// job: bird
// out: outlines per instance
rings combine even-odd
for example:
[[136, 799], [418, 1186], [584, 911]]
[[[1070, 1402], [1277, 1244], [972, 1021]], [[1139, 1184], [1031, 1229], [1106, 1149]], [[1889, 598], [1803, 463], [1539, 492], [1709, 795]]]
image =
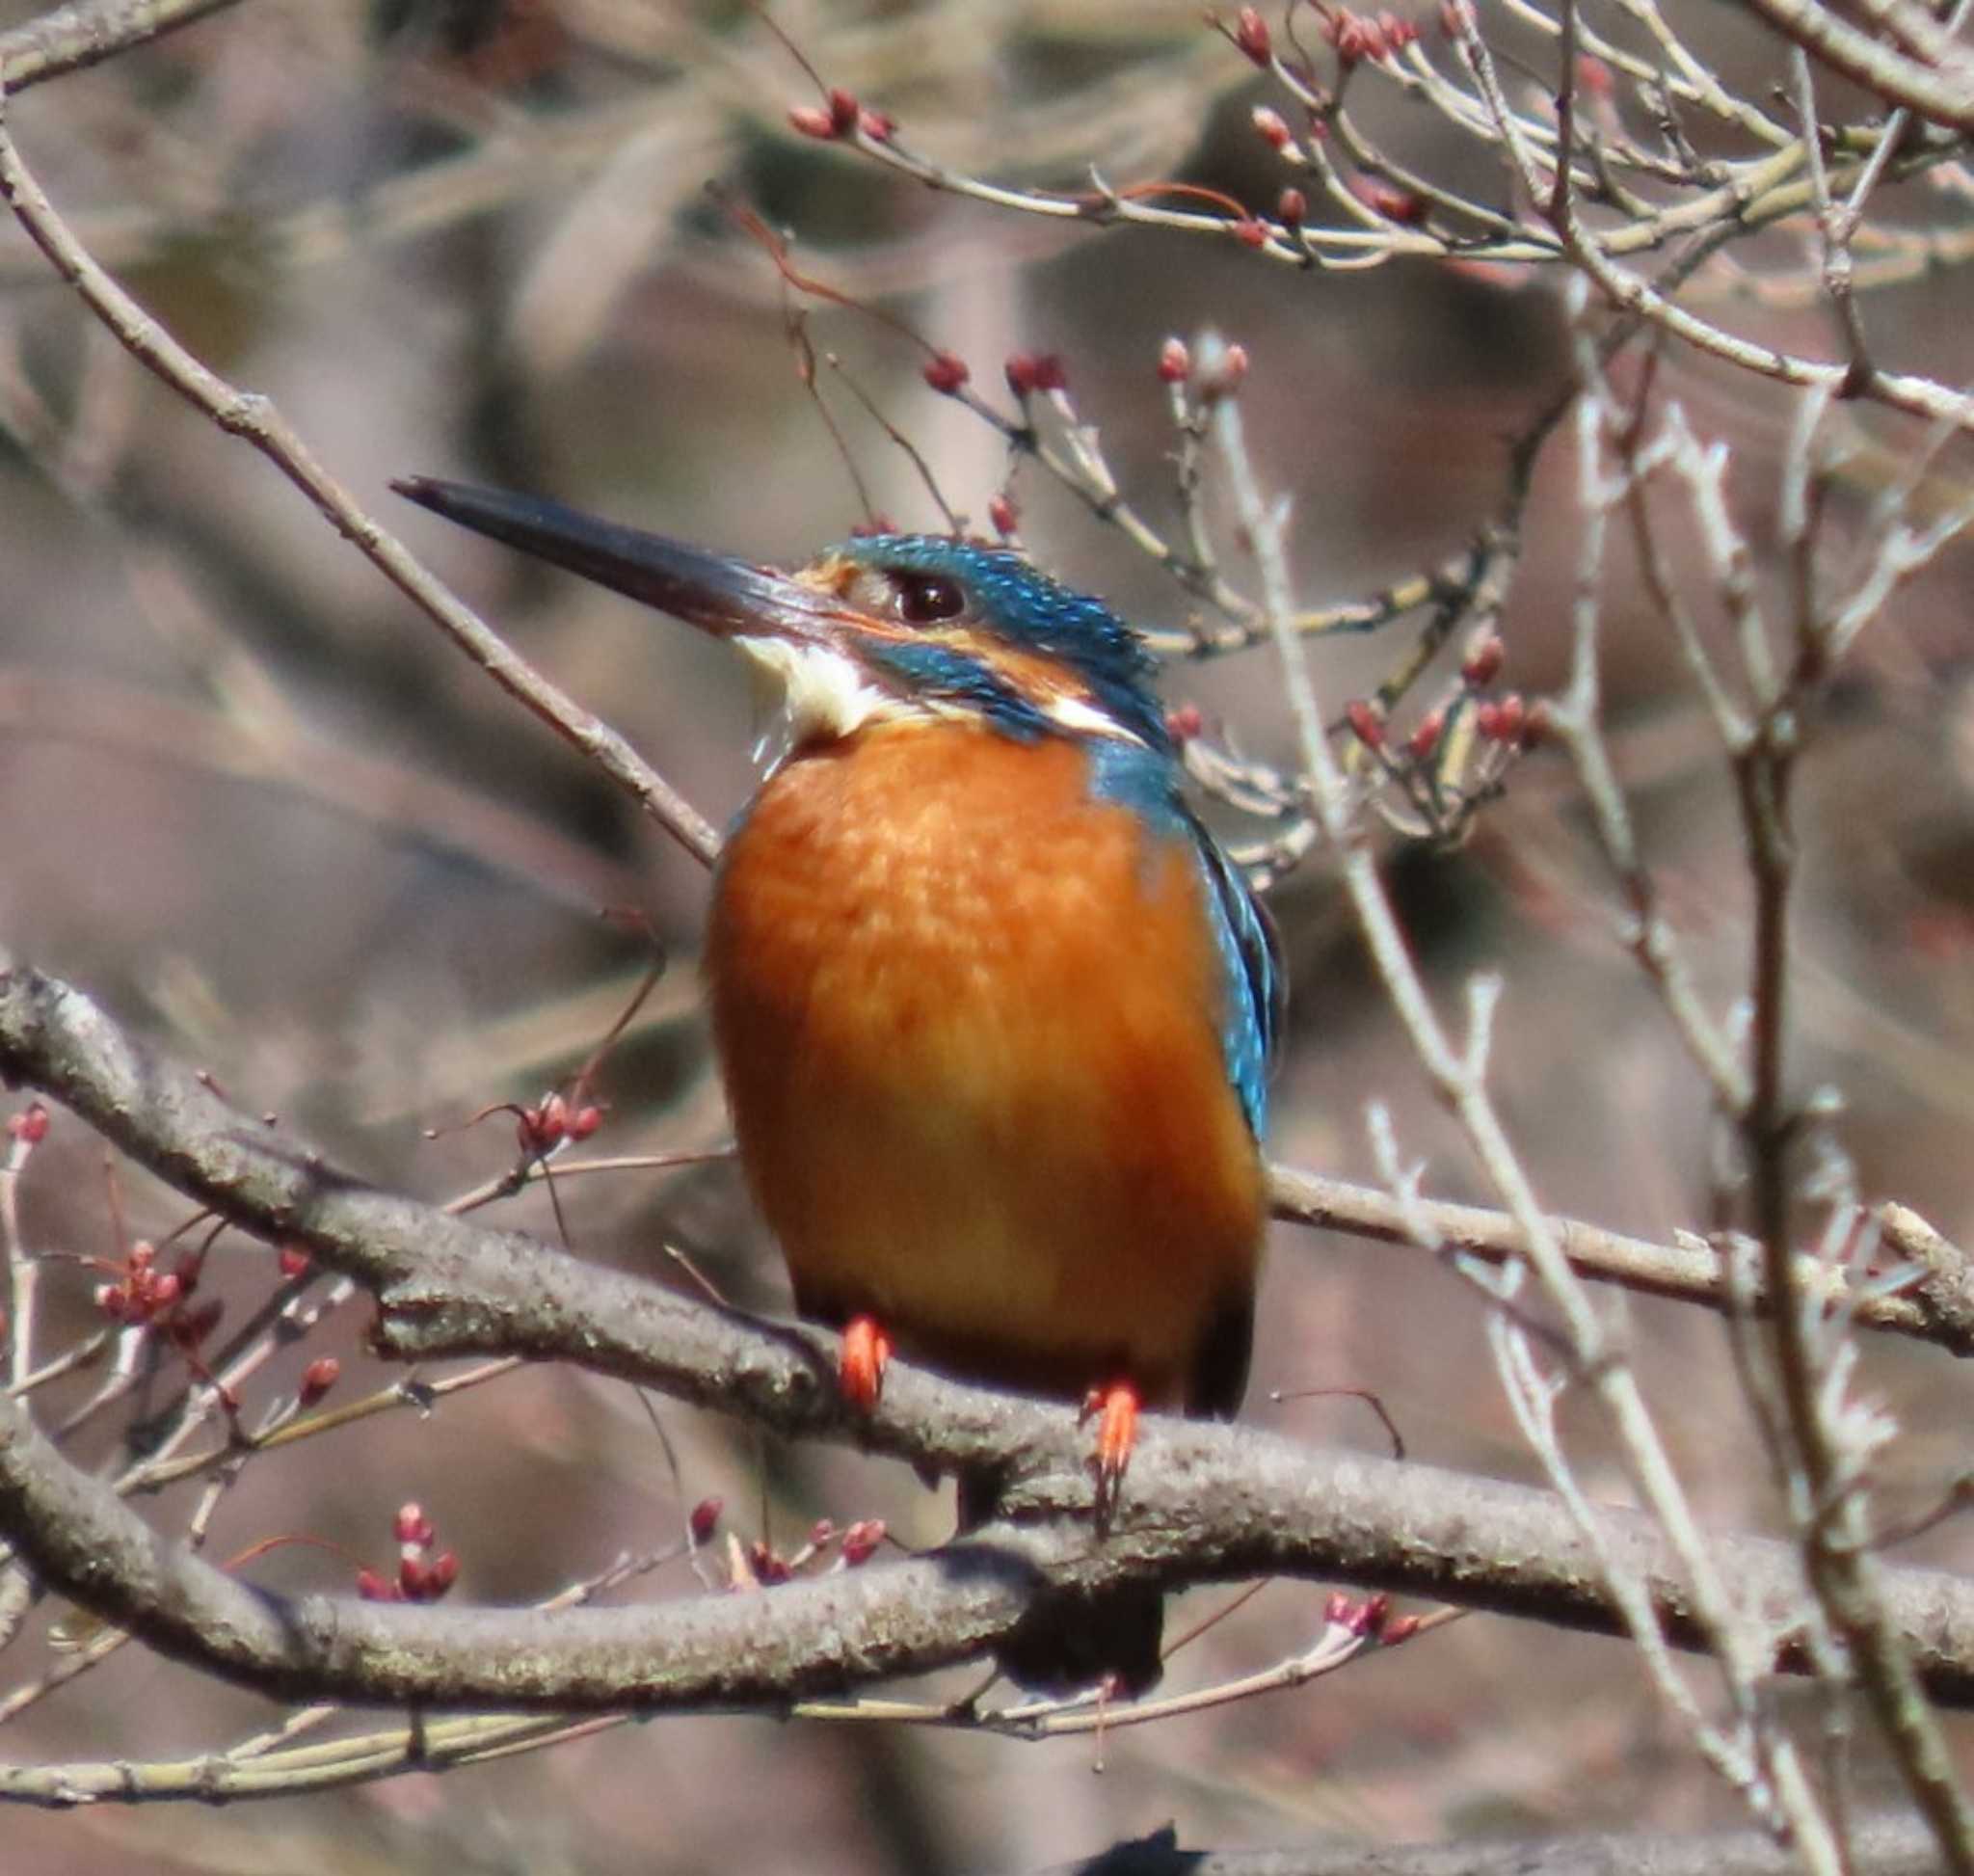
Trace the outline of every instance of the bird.
[[[860, 534], [788, 574], [533, 497], [418, 476], [391, 485], [420, 506], [729, 641], [777, 684], [784, 707], [776, 753], [717, 859], [703, 957], [713, 1036], [745, 1179], [787, 1263], [798, 1314], [840, 1331], [842, 1393], [867, 1407], [894, 1353], [954, 1377], [1066, 1400], [1093, 1418], [1097, 1510], [1115, 1504], [1144, 1407], [1231, 1419], [1246, 1389], [1266, 1211], [1261, 1149], [1284, 983], [1272, 925], [1239, 868], [1193, 809], [1143, 640], [1104, 602], [1060, 584], [1015, 549], [954, 535]], [[1026, 1685], [1057, 1688], [1101, 1681], [1136, 1695], [1160, 1678], [1162, 1597], [1136, 1588], [1096, 1605], [1043, 1608], [1000, 1651], [1000, 1665]], [[995, 1481], [961, 1479], [962, 1530], [992, 1514]]]

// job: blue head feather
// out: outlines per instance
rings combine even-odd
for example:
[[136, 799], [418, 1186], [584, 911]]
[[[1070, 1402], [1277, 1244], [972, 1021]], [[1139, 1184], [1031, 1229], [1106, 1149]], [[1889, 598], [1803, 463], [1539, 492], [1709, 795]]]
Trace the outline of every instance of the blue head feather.
[[855, 539], [837, 550], [845, 558], [874, 568], [938, 576], [956, 580], [968, 595], [977, 623], [1015, 649], [1053, 657], [1073, 669], [1088, 686], [1095, 704], [1150, 747], [1168, 752], [1170, 746], [1161, 709], [1151, 687], [1157, 665], [1134, 632], [1099, 600], [1063, 587], [1015, 551], [938, 536], [884, 535]]

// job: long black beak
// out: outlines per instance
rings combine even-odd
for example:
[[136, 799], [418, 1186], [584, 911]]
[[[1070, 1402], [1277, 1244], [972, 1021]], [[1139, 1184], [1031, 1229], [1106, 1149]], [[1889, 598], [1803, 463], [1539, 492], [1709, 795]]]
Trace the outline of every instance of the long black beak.
[[783, 574], [635, 528], [601, 521], [552, 501], [420, 476], [394, 480], [390, 487], [407, 498], [449, 520], [590, 579], [718, 636], [820, 637], [838, 607], [830, 597]]

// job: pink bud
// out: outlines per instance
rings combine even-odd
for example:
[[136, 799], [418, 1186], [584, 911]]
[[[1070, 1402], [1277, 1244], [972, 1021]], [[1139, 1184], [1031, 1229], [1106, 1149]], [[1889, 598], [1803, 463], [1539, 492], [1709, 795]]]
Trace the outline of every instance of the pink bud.
[[1293, 143], [1293, 133], [1286, 120], [1274, 109], [1266, 105], [1259, 105], [1252, 110], [1251, 121], [1258, 135], [1274, 150], [1283, 151]]
[[1443, 708], [1435, 708], [1425, 715], [1414, 729], [1407, 741], [1406, 752], [1414, 762], [1424, 762], [1431, 756], [1439, 741], [1445, 727], [1446, 714]]
[[1009, 388], [1020, 398], [1035, 393], [1066, 389], [1066, 373], [1058, 355], [1016, 352], [1005, 361], [1004, 371]]
[[855, 1568], [867, 1562], [882, 1543], [887, 1534], [887, 1526], [884, 1520], [874, 1518], [856, 1521], [844, 1533], [840, 1552], [846, 1567]]
[[7, 1124], [7, 1132], [13, 1139], [30, 1147], [39, 1144], [46, 1136], [49, 1125], [49, 1111], [42, 1103], [34, 1100], [24, 1109], [10, 1117]]
[[298, 1392], [300, 1405], [306, 1407], [316, 1406], [340, 1379], [340, 1361], [333, 1355], [325, 1355], [311, 1362], [305, 1370]]
[[1505, 663], [1505, 646], [1499, 633], [1491, 629], [1482, 627], [1473, 634], [1465, 650], [1460, 673], [1466, 683], [1476, 688], [1485, 687], [1498, 677]]
[[923, 379], [935, 390], [947, 395], [954, 394], [970, 381], [971, 373], [966, 363], [950, 352], [941, 351], [935, 353], [922, 368]]
[[1378, 707], [1366, 699], [1352, 699], [1346, 706], [1346, 720], [1360, 743], [1374, 752], [1385, 748], [1386, 737], [1384, 714]]

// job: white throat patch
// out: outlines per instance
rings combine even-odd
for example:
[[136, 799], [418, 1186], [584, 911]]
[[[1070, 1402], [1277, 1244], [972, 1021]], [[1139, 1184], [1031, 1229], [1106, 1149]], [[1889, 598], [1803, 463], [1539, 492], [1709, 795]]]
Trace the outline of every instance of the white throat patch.
[[738, 636], [733, 641], [774, 682], [782, 695], [788, 740], [792, 745], [816, 737], [844, 737], [877, 717], [901, 713], [901, 701], [871, 683], [852, 658], [832, 648], [771, 637]]

